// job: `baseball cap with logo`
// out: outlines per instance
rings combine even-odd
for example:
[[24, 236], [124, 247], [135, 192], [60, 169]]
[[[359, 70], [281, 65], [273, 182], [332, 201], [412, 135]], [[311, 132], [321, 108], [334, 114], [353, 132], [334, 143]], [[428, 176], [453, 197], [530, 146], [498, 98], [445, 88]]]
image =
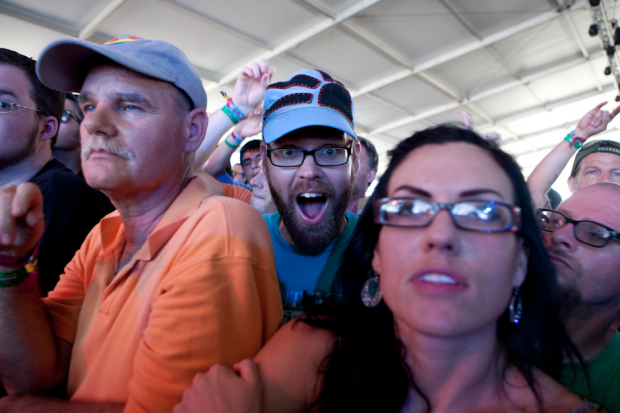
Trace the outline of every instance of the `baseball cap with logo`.
[[596, 140], [586, 143], [577, 153], [571, 172], [571, 176], [574, 176], [578, 167], [580, 162], [587, 156], [593, 153], [601, 152], [606, 153], [610, 153], [615, 154], [620, 156], [620, 143], [615, 141], [605, 140]]
[[343, 84], [334, 79], [328, 74], [318, 70], [303, 70], [295, 73], [288, 80], [269, 85], [265, 93], [263, 123], [263, 140], [268, 144], [297, 129], [312, 126], [324, 126], [334, 128], [350, 135], [356, 140], [354, 124], [354, 106], [350, 94]]
[[107, 42], [102, 46], [84, 41], [73, 39], [64, 39], [52, 43], [43, 50], [36, 65], [36, 71], [39, 78], [45, 85], [53, 89], [68, 92], [79, 92], [89, 70], [95, 65], [100, 63], [102, 56], [132, 70], [151, 77], [171, 83], [186, 93], [196, 107], [206, 108], [207, 98], [200, 76], [183, 52], [175, 46], [167, 42], [159, 40], [148, 40], [135, 36], [125, 35]]

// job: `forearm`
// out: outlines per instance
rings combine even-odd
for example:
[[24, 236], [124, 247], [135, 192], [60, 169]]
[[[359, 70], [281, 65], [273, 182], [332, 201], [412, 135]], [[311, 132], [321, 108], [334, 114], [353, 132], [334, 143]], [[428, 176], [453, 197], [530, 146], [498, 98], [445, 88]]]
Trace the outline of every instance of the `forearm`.
[[32, 395], [27, 395], [23, 396], [10, 396], [0, 399], [0, 411], [4, 413], [94, 413], [119, 413], [123, 412], [125, 406], [121, 404], [107, 403], [76, 403], [65, 400]]
[[223, 174], [226, 170], [226, 169], [230, 164], [230, 159], [236, 148], [229, 146], [226, 142], [222, 142], [215, 150], [204, 165], [203, 170], [208, 173], [212, 176], [216, 178]]
[[204, 139], [199, 148], [195, 153], [194, 164], [196, 170], [200, 170], [208, 159], [209, 159], [221, 137], [234, 125], [232, 121], [225, 113], [220, 110], [218, 110], [210, 115], [206, 134]]
[[4, 310], [0, 311], [0, 378], [5, 388], [9, 394], [31, 393], [51, 387], [60, 381], [57, 370], [58, 363], [57, 348], [50, 322], [45, 311], [39, 292], [38, 282], [27, 292], [19, 292], [23, 284], [17, 286], [0, 288], [0, 307]]
[[570, 147], [568, 142], [562, 140], [535, 168], [528, 178], [527, 182], [536, 208], [541, 208], [545, 202], [546, 195], [575, 152], [574, 148]]

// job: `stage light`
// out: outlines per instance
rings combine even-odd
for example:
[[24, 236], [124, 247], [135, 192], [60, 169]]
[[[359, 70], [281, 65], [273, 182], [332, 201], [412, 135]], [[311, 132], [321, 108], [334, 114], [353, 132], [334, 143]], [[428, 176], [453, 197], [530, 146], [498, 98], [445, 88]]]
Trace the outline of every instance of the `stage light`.
[[604, 69], [604, 74], [607, 76], [611, 74], [611, 68], [612, 67], [608, 66]]

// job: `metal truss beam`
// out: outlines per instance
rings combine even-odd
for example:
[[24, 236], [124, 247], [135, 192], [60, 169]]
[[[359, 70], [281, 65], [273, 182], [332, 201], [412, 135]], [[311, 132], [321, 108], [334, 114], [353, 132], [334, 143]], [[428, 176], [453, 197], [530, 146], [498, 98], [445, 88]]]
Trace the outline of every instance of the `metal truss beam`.
[[333, 27], [338, 25], [347, 19], [380, 2], [381, 0], [360, 0], [345, 9], [332, 18], [328, 17], [322, 21], [303, 31], [271, 49], [264, 52], [247, 62], [231, 71], [223, 76], [218, 83], [207, 88], [207, 92], [213, 90], [221, 86], [234, 80], [244, 67], [260, 59], [269, 59], [279, 55], [308, 40]]
[[[586, 63], [603, 55], [602, 51], [590, 55], [590, 59], [581, 58], [575, 59], [554, 65], [553, 67], [532, 73], [517, 80], [510, 81], [506, 83], [473, 95], [461, 102], [452, 102], [432, 108], [428, 110], [384, 125], [371, 131], [371, 134], [378, 133], [382, 133], [423, 119], [432, 116], [467, 105], [471, 102], [475, 102], [521, 86], [526, 85], [533, 81], [546, 77], [575, 66]], [[496, 119], [495, 123], [501, 122]]]
[[[404, 70], [381, 79], [352, 92], [354, 97], [368, 93], [437, 66], [483, 48], [527, 30], [545, 23], [554, 19], [568, 12], [564, 10], [553, 10], [541, 14], [525, 21], [474, 41], [428, 60], [419, 64], [415, 68]], [[585, 0], [581, 0], [572, 5], [575, 8], [585, 5]]]
[[123, 4], [127, 3], [128, 0], [111, 0], [80, 30], [77, 37], [81, 40], [85, 40], [91, 37], [103, 23], [107, 19], [119, 9]]

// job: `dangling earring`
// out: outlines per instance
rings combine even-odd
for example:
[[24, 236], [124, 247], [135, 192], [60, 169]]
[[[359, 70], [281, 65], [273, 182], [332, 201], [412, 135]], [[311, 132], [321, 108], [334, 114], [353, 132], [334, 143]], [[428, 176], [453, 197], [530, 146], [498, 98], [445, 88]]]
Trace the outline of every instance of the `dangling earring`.
[[519, 324], [522, 316], [523, 311], [523, 307], [522, 300], [519, 287], [514, 289], [512, 297], [510, 301], [509, 308], [509, 318], [511, 323], [515, 324]]
[[377, 274], [373, 272], [374, 275], [367, 279], [363, 286], [361, 293], [361, 298], [363, 303], [366, 307], [373, 308], [377, 306], [380, 302], [382, 298], [382, 294], [379, 283], [379, 278]]

